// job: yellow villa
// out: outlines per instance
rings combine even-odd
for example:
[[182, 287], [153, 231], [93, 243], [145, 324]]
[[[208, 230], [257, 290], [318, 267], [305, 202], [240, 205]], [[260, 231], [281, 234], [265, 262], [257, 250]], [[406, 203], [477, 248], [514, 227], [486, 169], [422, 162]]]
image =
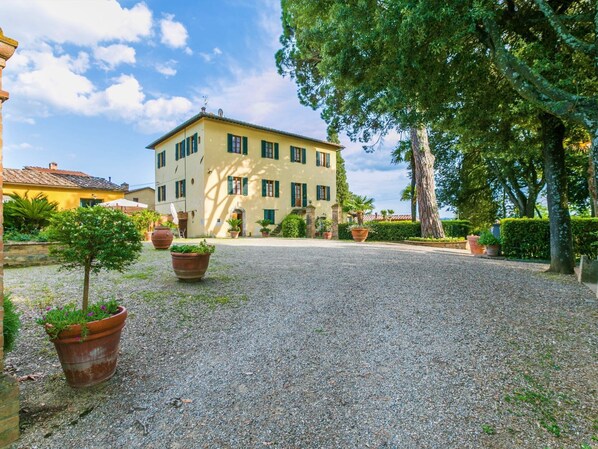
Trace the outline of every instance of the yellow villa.
[[102, 178], [91, 176], [79, 171], [60, 170], [56, 163], [50, 163], [48, 168], [27, 166], [22, 169], [3, 168], [4, 194], [5, 200], [11, 193], [16, 193], [22, 196], [26, 194], [31, 198], [40, 193], [45, 194], [50, 201], [56, 201], [61, 209], [70, 209], [82, 206], [89, 206], [108, 201], [124, 198], [125, 188]]
[[242, 219], [242, 235], [259, 235], [260, 226], [255, 221], [266, 219], [278, 225], [290, 212], [303, 213], [308, 205], [315, 206], [315, 217], [331, 216], [331, 207], [336, 201], [336, 154], [343, 146], [328, 142], [252, 124], [208, 113], [202, 111], [147, 146], [156, 152], [156, 211], [169, 215], [171, 202], [178, 212], [187, 212], [187, 236], [192, 237], [206, 235], [225, 237], [229, 228], [225, 221], [232, 217]]

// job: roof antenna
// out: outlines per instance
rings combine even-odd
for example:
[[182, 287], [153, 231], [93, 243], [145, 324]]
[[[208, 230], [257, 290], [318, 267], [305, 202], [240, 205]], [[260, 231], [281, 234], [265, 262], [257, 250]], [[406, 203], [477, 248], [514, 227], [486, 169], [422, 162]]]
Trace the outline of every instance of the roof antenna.
[[205, 113], [208, 103], [208, 97], [209, 96], [206, 95], [202, 96], [203, 101], [203, 105], [201, 109], [202, 113]]

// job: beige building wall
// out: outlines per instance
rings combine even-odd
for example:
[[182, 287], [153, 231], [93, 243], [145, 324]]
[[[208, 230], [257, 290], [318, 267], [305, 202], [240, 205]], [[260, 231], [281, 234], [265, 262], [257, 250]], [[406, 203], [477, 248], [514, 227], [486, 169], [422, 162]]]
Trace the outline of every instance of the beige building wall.
[[[336, 202], [336, 153], [338, 146], [236, 124], [205, 117], [156, 145], [155, 155], [166, 149], [166, 166], [156, 170], [156, 210], [163, 214], [170, 214], [170, 203], [174, 204], [178, 211], [188, 212], [188, 237], [207, 235], [227, 237], [229, 226], [225, 223], [235, 210], [242, 210], [244, 219], [243, 230], [245, 235], [259, 235], [260, 226], [254, 222], [264, 219], [264, 209], [275, 209], [275, 220], [278, 225], [294, 208], [291, 204], [291, 183], [307, 184], [307, 199], [316, 209], [316, 216], [325, 215], [331, 218], [331, 206]], [[176, 161], [175, 156], [175, 144], [196, 132], [199, 137], [198, 152]], [[228, 152], [228, 133], [248, 138], [248, 148], [247, 155]], [[230, 195], [228, 191], [228, 176], [248, 178], [248, 195]], [[261, 140], [278, 143], [279, 149], [279, 159], [261, 158]], [[279, 197], [262, 197], [262, 179], [279, 181]], [[291, 146], [306, 148], [306, 164], [291, 162]], [[186, 179], [186, 197], [175, 199], [175, 180]], [[330, 167], [316, 166], [316, 150], [330, 154]], [[330, 186], [330, 200], [317, 200], [316, 185]], [[157, 202], [158, 187], [166, 184], [166, 201]]]
[[127, 192], [124, 197], [129, 200], [139, 202], [148, 205], [148, 208], [153, 210], [155, 207], [155, 189], [148, 187], [139, 189]]

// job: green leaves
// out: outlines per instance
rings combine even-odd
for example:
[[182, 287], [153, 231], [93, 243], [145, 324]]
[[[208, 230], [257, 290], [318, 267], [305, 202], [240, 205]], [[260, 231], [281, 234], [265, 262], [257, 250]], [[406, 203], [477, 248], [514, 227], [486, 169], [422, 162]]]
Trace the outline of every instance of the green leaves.
[[39, 193], [31, 199], [26, 192], [24, 196], [14, 193], [10, 195], [11, 200], [4, 204], [4, 222], [6, 229], [11, 229], [26, 233], [35, 233], [48, 225], [49, 221], [53, 214], [57, 211], [58, 203], [49, 201], [46, 195]]

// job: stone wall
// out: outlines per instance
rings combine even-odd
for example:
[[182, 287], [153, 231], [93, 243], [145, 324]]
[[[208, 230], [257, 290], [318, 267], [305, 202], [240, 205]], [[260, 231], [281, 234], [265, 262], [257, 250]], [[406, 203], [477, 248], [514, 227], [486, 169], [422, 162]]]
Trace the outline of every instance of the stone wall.
[[44, 265], [56, 263], [49, 255], [49, 249], [56, 244], [54, 243], [40, 242], [14, 242], [12, 243], [4, 243], [4, 267], [22, 267], [29, 266]]

